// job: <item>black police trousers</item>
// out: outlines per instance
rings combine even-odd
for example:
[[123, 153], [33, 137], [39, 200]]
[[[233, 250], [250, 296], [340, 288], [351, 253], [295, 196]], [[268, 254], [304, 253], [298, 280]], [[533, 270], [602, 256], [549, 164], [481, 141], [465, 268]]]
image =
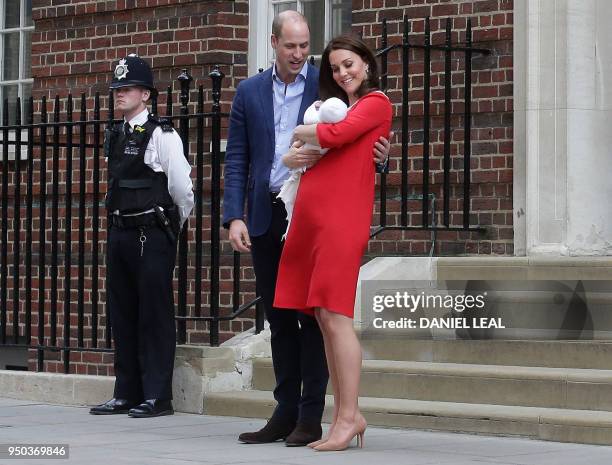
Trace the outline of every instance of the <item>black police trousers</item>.
[[109, 232], [107, 256], [107, 305], [115, 346], [114, 368], [116, 377], [114, 397], [136, 401], [151, 399], [172, 399], [172, 380], [176, 342], [173, 293], [173, 271], [175, 264], [176, 246], [158, 226], [152, 225], [142, 229], [111, 226]]
[[286, 211], [282, 201], [276, 199], [271, 194], [272, 218], [269, 229], [264, 235], [251, 238], [253, 263], [256, 279], [257, 294], [263, 297], [266, 316], [270, 326], [272, 355], [276, 384], [274, 395], [277, 405], [273, 415], [277, 419], [292, 422], [320, 422], [324, 411], [325, 394], [329, 376], [327, 368], [323, 338], [316, 319], [298, 311], [279, 310], [273, 307], [273, 303], [279, 264], [284, 242], [282, 238], [287, 226]]

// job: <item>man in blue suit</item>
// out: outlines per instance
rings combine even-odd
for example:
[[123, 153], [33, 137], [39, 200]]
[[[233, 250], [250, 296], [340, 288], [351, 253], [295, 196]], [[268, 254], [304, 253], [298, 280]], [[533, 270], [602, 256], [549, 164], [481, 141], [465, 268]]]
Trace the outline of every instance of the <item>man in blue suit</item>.
[[[291, 148], [292, 133], [295, 127], [303, 122], [304, 111], [318, 98], [319, 70], [307, 63], [310, 43], [309, 27], [303, 15], [294, 11], [284, 11], [273, 20], [271, 43], [276, 53], [275, 65], [267, 70], [240, 83], [233, 101], [225, 163], [224, 208], [223, 222], [234, 250], [252, 253], [258, 295], [262, 295], [267, 319], [270, 325], [272, 354], [276, 383], [274, 394], [277, 406], [268, 423], [259, 431], [240, 434], [239, 440], [246, 443], [267, 443], [284, 439], [287, 446], [303, 446], [322, 437], [321, 423], [328, 377], [323, 340], [316, 320], [300, 312], [277, 311], [272, 305], [282, 247], [282, 237], [287, 228], [286, 212], [282, 201], [276, 198], [284, 180], [288, 178], [290, 169], [313, 166], [321, 156], [318, 151]], [[374, 150], [376, 161], [386, 161], [389, 149], [387, 140], [383, 138]], [[280, 159], [288, 151], [291, 155], [286, 166]], [[248, 203], [246, 225], [244, 221], [245, 196]]]

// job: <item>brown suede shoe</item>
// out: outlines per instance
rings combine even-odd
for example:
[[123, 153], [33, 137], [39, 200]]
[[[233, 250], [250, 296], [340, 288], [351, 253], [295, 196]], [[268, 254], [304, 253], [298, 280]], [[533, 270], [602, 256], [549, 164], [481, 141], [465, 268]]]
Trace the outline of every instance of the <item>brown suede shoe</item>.
[[295, 423], [271, 418], [263, 428], [255, 432], [247, 432], [239, 435], [239, 441], [249, 444], [258, 444], [275, 442], [280, 440], [284, 440], [295, 428]]
[[297, 447], [304, 446], [310, 443], [321, 439], [322, 435], [322, 428], [320, 422], [299, 422], [291, 433], [286, 439], [286, 446], [291, 447]]

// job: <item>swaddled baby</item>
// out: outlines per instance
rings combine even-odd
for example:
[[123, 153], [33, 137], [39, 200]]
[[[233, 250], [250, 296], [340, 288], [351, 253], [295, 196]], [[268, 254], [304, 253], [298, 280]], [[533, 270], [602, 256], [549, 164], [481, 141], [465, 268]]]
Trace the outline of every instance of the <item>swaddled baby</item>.
[[[346, 116], [348, 109], [346, 104], [338, 98], [332, 97], [321, 103], [318, 110], [316, 106], [318, 102], [313, 103], [305, 112], [304, 117], [304, 124], [329, 123], [336, 123], [342, 121]], [[302, 173], [306, 171], [306, 167], [291, 170], [289, 178], [285, 180], [277, 197], [281, 199], [284, 203], [287, 213], [288, 226], [283, 238], [285, 238], [290, 226], [294, 204]], [[319, 149], [321, 154], [325, 154], [328, 150], [312, 144], [304, 144], [303, 149], [314, 150]]]

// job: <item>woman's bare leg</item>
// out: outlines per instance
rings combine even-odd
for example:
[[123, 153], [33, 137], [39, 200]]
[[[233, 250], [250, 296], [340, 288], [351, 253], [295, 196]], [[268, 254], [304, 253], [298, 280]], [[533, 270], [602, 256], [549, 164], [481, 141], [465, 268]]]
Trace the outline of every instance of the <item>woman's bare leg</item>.
[[331, 382], [334, 400], [334, 403], [332, 421], [329, 430], [326, 436], [317, 441], [311, 442], [307, 446], [313, 448], [327, 441], [327, 439], [332, 433], [337, 417], [339, 405], [338, 388], [338, 381], [334, 361], [334, 357], [331, 344], [319, 318], [319, 309], [315, 309], [315, 316], [321, 330], [325, 346], [325, 350], [330, 382]]
[[319, 309], [319, 320], [326, 336], [326, 344], [330, 345], [332, 349], [334, 375], [337, 382], [335, 388], [339, 402], [337, 416], [334, 428], [326, 442], [317, 446], [315, 450], [338, 450], [346, 448], [354, 436], [363, 432], [367, 425], [359, 410], [358, 401], [362, 355], [360, 343], [354, 331], [352, 319], [343, 315], [328, 311], [324, 309]]

